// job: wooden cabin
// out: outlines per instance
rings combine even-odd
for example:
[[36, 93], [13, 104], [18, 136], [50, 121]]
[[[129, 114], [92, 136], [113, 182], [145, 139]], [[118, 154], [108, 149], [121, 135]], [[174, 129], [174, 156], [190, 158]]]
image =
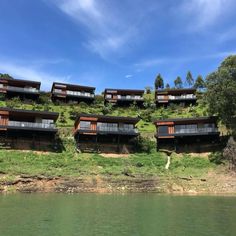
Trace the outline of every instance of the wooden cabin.
[[155, 93], [155, 99], [157, 106], [166, 106], [170, 104], [182, 104], [184, 105], [195, 104], [197, 100], [196, 91], [196, 89], [192, 88], [187, 88], [185, 89], [171, 89], [157, 90]]
[[83, 102], [90, 103], [94, 101], [95, 97], [95, 87], [91, 87], [78, 85], [61, 83], [58, 82], [54, 82], [51, 89], [51, 95], [52, 101], [59, 101], [67, 103], [76, 103]]
[[91, 152], [114, 153], [130, 153], [135, 151], [135, 143], [139, 134], [138, 130], [136, 128], [139, 118], [126, 117], [110, 116], [98, 115], [80, 114], [77, 118], [74, 125], [74, 135], [78, 151], [87, 152], [91, 151]]
[[106, 88], [104, 92], [104, 98], [105, 104], [108, 103], [110, 103], [116, 105], [130, 105], [134, 103], [135, 103], [139, 106], [142, 106], [144, 101], [144, 90], [138, 90], [120, 89], [110, 89]]
[[6, 98], [9, 98], [18, 97], [23, 100], [37, 100], [39, 96], [40, 92], [40, 87], [41, 83], [40, 82], [25, 80], [14, 79], [8, 78], [0, 78], [0, 93], [4, 95], [5, 95]]
[[58, 118], [59, 114], [54, 112], [38, 111], [25, 110], [17, 109], [4, 108], [0, 108], [0, 148], [18, 149], [39, 150], [58, 150], [56, 138], [57, 130], [55, 124]]
[[219, 136], [220, 134], [217, 125], [217, 117], [198, 117], [196, 118], [180, 118], [172, 119], [158, 120], [154, 122], [157, 131], [156, 133], [157, 145], [158, 149], [170, 149], [179, 152], [198, 152], [211, 151], [218, 146], [219, 142]]

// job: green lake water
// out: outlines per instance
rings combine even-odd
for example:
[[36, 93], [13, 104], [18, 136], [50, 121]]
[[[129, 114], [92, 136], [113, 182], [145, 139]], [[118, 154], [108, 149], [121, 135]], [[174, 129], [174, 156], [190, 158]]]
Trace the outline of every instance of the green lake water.
[[208, 196], [175, 196], [152, 194], [80, 194], [76, 195], [58, 194], [14, 194], [12, 195], [0, 195], [0, 236], [69, 236], [73, 235], [84, 236], [104, 236], [108, 235], [115, 236], [177, 236], [182, 235], [191, 236], [236, 236], [236, 197]]

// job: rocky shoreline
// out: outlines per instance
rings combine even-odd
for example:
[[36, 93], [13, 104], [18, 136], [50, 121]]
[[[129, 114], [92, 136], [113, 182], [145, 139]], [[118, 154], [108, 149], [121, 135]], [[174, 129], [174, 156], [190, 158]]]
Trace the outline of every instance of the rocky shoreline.
[[2, 179], [0, 183], [0, 193], [49, 193], [53, 192], [62, 193], [133, 193], [149, 192], [179, 194], [236, 194], [236, 175], [234, 174], [215, 176], [214, 175], [204, 178], [180, 177], [128, 177], [116, 177], [118, 178], [103, 176], [92, 176], [76, 178], [49, 177], [41, 176], [30, 176], [22, 175], [18, 176], [12, 180]]

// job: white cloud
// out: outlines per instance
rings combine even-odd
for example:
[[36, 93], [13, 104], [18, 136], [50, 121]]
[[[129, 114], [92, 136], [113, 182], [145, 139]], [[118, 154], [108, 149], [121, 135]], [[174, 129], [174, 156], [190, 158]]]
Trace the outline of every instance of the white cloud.
[[128, 79], [133, 77], [133, 75], [129, 74], [125, 75], [125, 79], [126, 77]]
[[139, 0], [130, 3], [124, 2], [109, 1], [99, 0], [51, 0], [60, 10], [81, 26], [85, 27], [88, 39], [84, 45], [93, 52], [97, 53], [104, 59], [111, 59], [113, 55], [121, 55], [129, 50], [131, 43], [137, 43], [141, 38], [140, 34], [141, 24], [138, 24], [146, 13], [150, 10], [152, 4], [145, 4]]
[[65, 77], [53, 75], [53, 74], [45, 72], [40, 69], [35, 68], [35, 66], [29, 65], [21, 65], [16, 63], [8, 62], [5, 60], [0, 60], [0, 72], [3, 73], [7, 73], [17, 79], [21, 79], [32, 80], [41, 82], [41, 89], [50, 90], [51, 88], [52, 82], [56, 81], [61, 82], [67, 82], [70, 80], [70, 76], [65, 76]]
[[222, 59], [230, 55], [236, 55], [236, 50], [233, 50], [229, 51], [223, 51], [214, 53], [204, 54], [206, 55], [187, 56], [189, 55], [178, 57], [175, 56], [171, 57], [159, 58], [145, 59], [139, 62], [134, 64], [135, 67], [138, 68], [137, 72], [141, 71], [146, 68], [149, 68], [159, 66], [165, 64], [169, 64], [170, 66], [174, 64], [181, 63], [186, 63], [190, 61], [202, 60], [213, 59]]
[[217, 22], [221, 22], [222, 20], [226, 15], [222, 15], [225, 13], [230, 10], [231, 10], [231, 5], [233, 2], [233, 0], [184, 0], [180, 7], [180, 11], [179, 13], [177, 9], [178, 14], [183, 14], [188, 17], [189, 23], [189, 27], [192, 31], [205, 29], [207, 27], [213, 25]]
[[153, 58], [151, 59], [146, 59], [134, 64], [134, 66], [139, 67], [145, 67], [143, 68], [151, 67], [163, 64], [164, 63], [168, 62], [172, 59], [166, 58]]

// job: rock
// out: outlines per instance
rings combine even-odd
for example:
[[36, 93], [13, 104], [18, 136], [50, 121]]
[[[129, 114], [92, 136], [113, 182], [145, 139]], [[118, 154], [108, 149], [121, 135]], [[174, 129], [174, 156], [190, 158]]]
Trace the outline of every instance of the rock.
[[175, 184], [172, 184], [171, 188], [173, 192], [182, 192], [180, 193], [184, 192], [184, 191], [183, 187], [174, 183]]

